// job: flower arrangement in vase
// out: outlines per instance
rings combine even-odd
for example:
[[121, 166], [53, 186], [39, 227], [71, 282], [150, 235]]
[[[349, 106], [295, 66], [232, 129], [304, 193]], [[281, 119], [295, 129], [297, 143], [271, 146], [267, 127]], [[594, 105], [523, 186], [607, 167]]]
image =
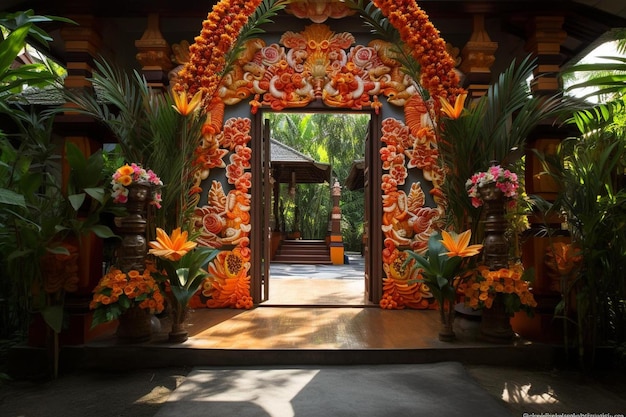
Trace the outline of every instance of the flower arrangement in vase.
[[92, 323], [92, 328], [100, 324], [118, 319], [125, 313], [132, 309], [141, 309], [147, 314], [154, 314], [162, 312], [164, 308], [164, 298], [157, 282], [152, 275], [157, 270], [148, 262], [144, 271], [132, 270], [124, 272], [115, 267], [111, 267], [106, 274], [102, 277], [93, 291], [93, 297], [89, 307], [94, 311]]
[[531, 318], [537, 304], [531, 292], [529, 277], [532, 273], [532, 269], [524, 270], [522, 263], [516, 262], [505, 268], [494, 269], [484, 265], [479, 265], [468, 278], [459, 284], [458, 291], [467, 306], [473, 309], [482, 311], [480, 331], [480, 338], [486, 342], [497, 343], [509, 343], [516, 337], [510, 321], [516, 312], [524, 310]]
[[519, 262], [508, 267], [493, 271], [484, 265], [479, 265], [469, 279], [459, 284], [458, 290], [462, 295], [467, 306], [475, 310], [487, 308], [492, 308], [496, 295], [501, 294], [507, 316], [513, 316], [515, 312], [523, 310], [529, 315], [533, 315], [533, 309], [538, 305], [530, 289], [530, 282], [527, 276], [532, 270], [526, 270]]
[[500, 165], [493, 165], [487, 171], [474, 173], [466, 182], [466, 188], [472, 204], [476, 208], [483, 205], [485, 198], [489, 198], [485, 193], [485, 188], [491, 185], [501, 192], [505, 198], [514, 203], [517, 196], [517, 192], [519, 185], [517, 174], [501, 167]]
[[158, 284], [153, 275], [156, 271], [154, 264], [146, 261], [147, 250], [145, 234], [147, 221], [144, 217], [145, 208], [149, 201], [158, 207], [161, 199], [158, 189], [162, 185], [162, 181], [153, 171], [144, 169], [141, 165], [133, 163], [118, 167], [111, 177], [113, 203], [125, 204], [126, 212], [121, 216], [115, 218], [115, 225], [121, 240], [116, 250], [116, 259], [114, 264], [100, 280], [94, 290], [90, 308], [95, 311], [92, 320], [92, 327], [118, 319], [119, 323], [117, 334], [118, 338], [133, 341], [143, 341], [151, 338], [151, 315], [163, 312], [165, 299]]
[[140, 165], [132, 162], [130, 165], [126, 164], [118, 168], [114, 173], [111, 180], [113, 202], [123, 204], [127, 203], [129, 198], [130, 188], [133, 184], [142, 184], [152, 187], [151, 196], [151, 203], [160, 209], [160, 204], [162, 200], [159, 189], [163, 184], [160, 178], [150, 169], [147, 170]]

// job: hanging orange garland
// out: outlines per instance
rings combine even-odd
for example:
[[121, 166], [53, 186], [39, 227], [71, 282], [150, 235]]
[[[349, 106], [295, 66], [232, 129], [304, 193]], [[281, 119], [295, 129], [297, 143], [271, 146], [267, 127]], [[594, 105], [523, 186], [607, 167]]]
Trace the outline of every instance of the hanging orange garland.
[[388, 18], [390, 22], [399, 32], [401, 39], [409, 47], [412, 57], [421, 64], [421, 83], [435, 99], [436, 106], [438, 105], [440, 96], [449, 100], [465, 91], [459, 85], [459, 77], [454, 70], [455, 62], [446, 50], [446, 43], [439, 35], [438, 31], [429, 19], [427, 14], [420, 8], [414, 0], [373, 0], [374, 5]]
[[190, 48], [190, 59], [179, 73], [178, 83], [173, 87], [175, 91], [187, 91], [190, 96], [201, 89], [209, 109], [214, 100], [220, 99], [215, 94], [218, 89], [222, 79], [223, 72], [226, 67], [226, 55], [237, 39], [241, 31], [257, 8], [263, 0], [238, 1], [222, 0], [213, 6], [207, 18], [203, 23], [200, 35], [195, 38], [195, 42]]

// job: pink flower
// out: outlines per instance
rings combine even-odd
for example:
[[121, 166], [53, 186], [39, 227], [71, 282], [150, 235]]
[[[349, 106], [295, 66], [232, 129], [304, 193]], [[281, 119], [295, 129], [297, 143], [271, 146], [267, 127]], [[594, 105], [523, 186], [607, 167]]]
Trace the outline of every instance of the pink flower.
[[[479, 188], [491, 183], [495, 183], [496, 187], [502, 191], [505, 197], [514, 200], [517, 196], [517, 189], [519, 188], [518, 177], [515, 173], [496, 165], [497, 166], [491, 166], [487, 171], [475, 173], [471, 178], [466, 181], [466, 188], [469, 196], [474, 207], [480, 207], [482, 204], [482, 200], [480, 199]], [[515, 203], [513, 200], [513, 206]]]

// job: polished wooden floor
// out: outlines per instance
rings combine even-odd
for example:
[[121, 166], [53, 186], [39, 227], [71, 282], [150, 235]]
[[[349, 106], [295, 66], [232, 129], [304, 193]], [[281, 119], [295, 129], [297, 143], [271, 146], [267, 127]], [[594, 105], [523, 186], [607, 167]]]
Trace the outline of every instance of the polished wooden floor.
[[365, 299], [365, 288], [364, 279], [312, 279], [286, 278], [274, 279], [270, 278], [269, 293], [269, 299], [261, 303], [261, 306], [336, 306], [341, 307], [370, 306], [374, 304]]
[[358, 279], [304, 279], [300, 277], [292, 279], [282, 277], [271, 282], [269, 299], [251, 310], [224, 309], [199, 309], [192, 311], [187, 321], [189, 339], [183, 343], [173, 344], [166, 339], [169, 326], [166, 317], [159, 323], [161, 327], [148, 342], [135, 344], [122, 344], [115, 337], [114, 330], [80, 347], [68, 350], [67, 355], [81, 367], [107, 369], [142, 367], [214, 365], [227, 366], [254, 365], [424, 363], [443, 361], [457, 361], [473, 364], [547, 366], [554, 360], [554, 349], [549, 346], [533, 343], [520, 338], [509, 344], [497, 345], [481, 342], [471, 328], [458, 329], [457, 340], [451, 343], [438, 341], [439, 320], [437, 311], [399, 310], [385, 310], [364, 302], [363, 281]]

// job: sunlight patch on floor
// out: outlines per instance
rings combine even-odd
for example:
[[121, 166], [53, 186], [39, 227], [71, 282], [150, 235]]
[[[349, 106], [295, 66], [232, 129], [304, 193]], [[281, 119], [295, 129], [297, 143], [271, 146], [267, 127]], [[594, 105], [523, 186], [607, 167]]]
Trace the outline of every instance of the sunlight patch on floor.
[[536, 392], [533, 388], [532, 384], [519, 385], [514, 383], [505, 382], [501, 398], [506, 402], [511, 404], [512, 403], [520, 405], [527, 404], [558, 404], [559, 400], [556, 398], [554, 390], [548, 385], [542, 388], [543, 392]]

